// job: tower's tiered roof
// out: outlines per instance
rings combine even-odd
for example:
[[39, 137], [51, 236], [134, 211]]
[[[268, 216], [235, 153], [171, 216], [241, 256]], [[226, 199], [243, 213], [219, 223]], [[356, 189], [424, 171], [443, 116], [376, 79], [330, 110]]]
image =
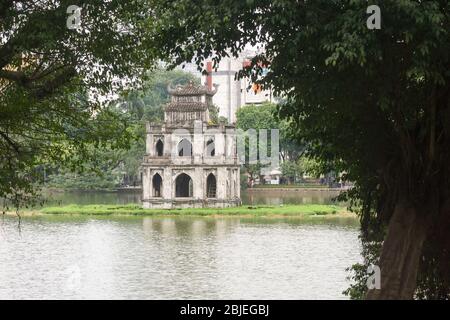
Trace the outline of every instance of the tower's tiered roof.
[[217, 91], [217, 85], [214, 85], [214, 89], [209, 89], [207, 86], [203, 85], [197, 85], [190, 81], [189, 83], [183, 86], [184, 85], [178, 85], [174, 87], [173, 88], [170, 84], [168, 87], [168, 91], [170, 95], [175, 96], [200, 96], [204, 95], [213, 96]]
[[203, 85], [196, 85], [191, 81], [185, 85], [178, 85], [174, 87], [170, 85], [168, 87], [168, 91], [171, 96], [171, 101], [165, 105], [165, 118], [166, 122], [176, 123], [179, 122], [190, 122], [196, 120], [201, 120], [207, 122], [209, 121], [209, 116], [208, 109], [212, 104], [212, 97], [217, 91], [217, 85], [214, 85], [214, 89], [211, 89]]

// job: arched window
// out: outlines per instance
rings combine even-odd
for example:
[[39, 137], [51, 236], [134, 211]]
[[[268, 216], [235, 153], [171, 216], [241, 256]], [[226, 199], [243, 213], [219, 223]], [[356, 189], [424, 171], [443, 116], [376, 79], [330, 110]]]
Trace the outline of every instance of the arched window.
[[193, 197], [193, 182], [190, 176], [184, 173], [182, 173], [176, 178], [175, 183], [175, 197]]
[[216, 196], [216, 192], [217, 186], [216, 179], [213, 173], [210, 173], [207, 178], [206, 184], [207, 186], [207, 198], [215, 198]]
[[206, 143], [206, 155], [209, 156], [215, 156], [215, 144], [213, 139], [211, 137]]
[[153, 194], [152, 192], [153, 197], [161, 197], [162, 184], [162, 180], [161, 176], [157, 173], [153, 176], [152, 181], [152, 188]]
[[191, 142], [187, 139], [182, 139], [178, 144], [178, 155], [181, 156], [192, 156], [192, 146]]
[[160, 140], [162, 139], [158, 139], [157, 143], [156, 144], [156, 152], [157, 156], [161, 157], [162, 156], [163, 156], [164, 149], [164, 145], [162, 141]]

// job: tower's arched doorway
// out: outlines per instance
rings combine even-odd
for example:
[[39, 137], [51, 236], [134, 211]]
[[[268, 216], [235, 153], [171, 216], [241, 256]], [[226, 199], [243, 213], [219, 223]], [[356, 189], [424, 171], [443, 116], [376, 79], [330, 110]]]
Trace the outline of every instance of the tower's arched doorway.
[[156, 152], [157, 156], [161, 157], [162, 156], [163, 156], [164, 149], [164, 145], [162, 141], [159, 139], [156, 144]]
[[157, 173], [153, 176], [152, 181], [152, 196], [155, 197], [160, 197], [162, 196], [161, 192], [162, 188], [162, 180], [161, 176]]
[[178, 144], [178, 155], [181, 156], [192, 156], [192, 146], [191, 142], [187, 139], [182, 139]]
[[216, 198], [216, 194], [217, 186], [216, 178], [213, 173], [210, 173], [207, 178], [206, 184], [207, 186], [207, 198]]
[[175, 183], [175, 197], [193, 197], [193, 182], [190, 176], [184, 173], [182, 173], [176, 178]]

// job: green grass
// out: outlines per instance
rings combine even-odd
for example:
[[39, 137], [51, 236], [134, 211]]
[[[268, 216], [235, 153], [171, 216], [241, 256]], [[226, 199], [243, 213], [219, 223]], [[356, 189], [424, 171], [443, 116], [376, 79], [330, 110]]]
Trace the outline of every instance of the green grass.
[[312, 204], [273, 206], [246, 206], [227, 208], [196, 208], [174, 209], [143, 209], [140, 205], [131, 204], [129, 205], [72, 205], [48, 207], [39, 210], [38, 212], [43, 214], [64, 215], [132, 215], [155, 216], [237, 216], [272, 217], [282, 216], [286, 217], [321, 216], [329, 215], [348, 214], [344, 207], [333, 205]]
[[[284, 184], [258, 184], [260, 185], [255, 185], [254, 184], [253, 189], [286, 189], [295, 188], [300, 189], [305, 188], [309, 189], [313, 188], [322, 189], [331, 189], [327, 186], [329, 185], [311, 184], [290, 184], [292, 185]], [[249, 191], [253, 188], [248, 188]]]

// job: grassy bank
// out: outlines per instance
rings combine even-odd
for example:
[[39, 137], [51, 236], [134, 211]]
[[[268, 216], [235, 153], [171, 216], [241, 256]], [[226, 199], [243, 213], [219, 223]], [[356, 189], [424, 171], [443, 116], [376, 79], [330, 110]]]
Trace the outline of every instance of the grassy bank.
[[253, 188], [248, 188], [248, 190], [255, 189], [287, 189], [296, 188], [303, 189], [301, 188], [307, 189], [311, 188], [324, 189], [330, 189], [327, 185], [313, 184], [308, 184], [303, 184], [257, 184], [252, 187]]
[[36, 211], [37, 214], [66, 215], [131, 215], [154, 216], [243, 216], [266, 217], [298, 217], [321, 216], [351, 216], [344, 207], [333, 205], [309, 204], [277, 206], [245, 206], [229, 208], [204, 208], [166, 209], [144, 209], [137, 205], [132, 204], [130, 205], [74, 205], [47, 207]]

